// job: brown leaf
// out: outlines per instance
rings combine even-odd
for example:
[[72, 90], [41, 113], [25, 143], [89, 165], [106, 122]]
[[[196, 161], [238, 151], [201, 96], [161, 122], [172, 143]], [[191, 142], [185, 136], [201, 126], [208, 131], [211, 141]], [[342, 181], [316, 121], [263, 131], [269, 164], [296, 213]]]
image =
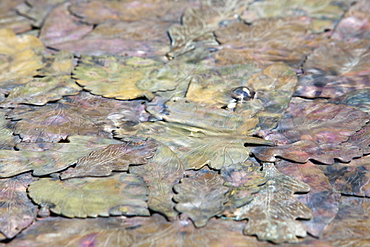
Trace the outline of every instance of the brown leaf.
[[350, 142], [346, 142], [348, 138], [363, 126], [368, 120], [367, 114], [351, 107], [326, 103], [312, 102], [301, 102], [303, 103], [291, 104], [283, 118], [276, 129], [268, 131], [260, 132], [267, 140], [274, 140], [278, 145], [275, 147], [258, 147], [251, 149], [258, 158], [267, 161], [274, 161], [277, 156], [304, 163], [309, 159], [313, 159], [326, 164], [332, 164], [335, 157], [345, 162], [349, 162], [352, 158], [362, 156], [361, 150], [355, 145]]
[[69, 41], [76, 40], [80, 39], [92, 30], [94, 26], [79, 22], [78, 18], [70, 14], [68, 9], [71, 4], [69, 3], [65, 3], [56, 7], [49, 13], [44, 22], [39, 35], [40, 38], [46, 46], [52, 47], [56, 44], [63, 43]]
[[147, 116], [144, 112], [144, 107], [142, 101], [122, 102], [91, 95], [87, 93], [81, 93], [80, 95], [67, 97], [57, 103], [50, 103], [42, 107], [30, 106], [24, 106], [12, 110], [9, 116], [12, 120], [19, 120], [15, 127], [15, 133], [20, 135], [23, 141], [38, 142], [57, 142], [68, 137], [70, 135], [88, 135], [106, 137], [110, 136], [111, 131], [116, 125], [128, 122], [138, 122], [147, 118]]
[[370, 160], [370, 156], [364, 156], [364, 157], [357, 159], [352, 160], [349, 164], [340, 164], [336, 163], [331, 166], [321, 167], [320, 168], [327, 177], [335, 190], [344, 195], [348, 195], [363, 196], [370, 197]]
[[68, 139], [69, 143], [33, 143], [21, 142], [15, 147], [20, 151], [7, 150], [0, 150], [0, 177], [9, 177], [33, 170], [33, 175], [40, 176], [49, 174], [63, 170], [72, 165], [81, 157], [87, 155], [92, 151], [96, 150], [111, 144], [117, 144], [121, 143], [117, 140], [87, 136], [70, 136]]
[[334, 246], [352, 247], [356, 247], [367, 246], [370, 240], [369, 236], [370, 232], [369, 226], [370, 224], [369, 210], [370, 206], [370, 198], [346, 197], [341, 197], [339, 211], [336, 217], [322, 235], [322, 239], [330, 243]]
[[370, 44], [369, 40], [361, 40], [357, 42], [349, 43], [334, 41], [324, 44], [313, 51], [308, 57], [304, 65], [303, 70], [307, 72], [300, 78], [295, 95], [303, 97], [312, 98], [322, 97], [327, 98], [332, 98], [340, 96], [352, 90], [359, 89], [370, 88], [369, 63], [370, 52], [369, 48]]
[[335, 30], [331, 36], [331, 38], [341, 40], [348, 42], [355, 42], [362, 39], [369, 39], [370, 35], [370, 18], [368, 14], [370, 11], [370, 6], [369, 1], [365, 0], [361, 0], [349, 8], [336, 27]]
[[63, 181], [47, 178], [42, 178], [35, 182], [31, 183], [28, 189], [29, 195], [35, 203], [43, 207], [50, 208], [50, 211], [68, 217], [77, 217], [81, 218], [102, 216], [107, 217], [111, 215], [143, 215], [148, 216], [149, 212], [146, 205], [148, 191], [144, 181], [135, 175], [125, 174], [116, 174], [110, 177], [102, 178], [76, 178]]
[[310, 19], [306, 18], [291, 18], [280, 19], [262, 19], [248, 25], [243, 22], [232, 22], [223, 27], [218, 29], [215, 33], [217, 39], [221, 44], [222, 49], [215, 53], [217, 63], [222, 65], [231, 64], [236, 64], [249, 62], [265, 66], [270, 65], [275, 62], [281, 61], [286, 63], [295, 67], [299, 66], [311, 49], [311, 40], [315, 39], [309, 31], [310, 24]]
[[236, 208], [243, 206], [248, 203], [252, 201], [254, 197], [253, 194], [257, 193], [260, 189], [259, 185], [260, 186], [266, 182], [263, 171], [261, 171], [261, 167], [249, 161], [244, 162], [246, 163], [241, 163], [233, 164], [225, 166], [221, 169], [221, 176], [225, 181], [224, 185], [230, 188], [227, 194], [229, 201], [225, 204], [225, 208], [226, 212], [222, 213], [227, 216], [232, 215]]
[[148, 163], [147, 159], [152, 157], [156, 151], [157, 145], [153, 140], [148, 140], [140, 142], [127, 141], [121, 144], [111, 144], [101, 149], [92, 152], [88, 155], [80, 158], [76, 161], [76, 166], [67, 170], [60, 175], [61, 179], [66, 179], [78, 177], [86, 177], [90, 176], [93, 177], [108, 176], [112, 174], [112, 171], [128, 171], [129, 165], [138, 165]]
[[55, 246], [87, 246], [93, 244], [96, 246], [118, 246], [127, 247], [132, 244], [132, 237], [129, 235], [123, 222], [125, 221], [125, 217], [121, 216], [122, 217], [107, 217], [80, 219], [73, 219], [58, 217], [51, 217], [34, 222], [29, 228], [25, 230], [9, 243], [7, 245], [15, 247], [25, 246], [30, 247]]
[[177, 194], [173, 197], [177, 203], [175, 208], [180, 212], [186, 214], [194, 223], [195, 227], [204, 227], [210, 218], [221, 213], [224, 209], [224, 205], [227, 201], [227, 197], [225, 195], [229, 189], [223, 186], [224, 181], [217, 173], [204, 168], [182, 179], [180, 183], [174, 186], [174, 190]]
[[306, 205], [312, 212], [313, 217], [308, 221], [301, 221], [306, 226], [307, 232], [314, 236], [319, 237], [325, 228], [335, 217], [338, 211], [338, 201], [340, 196], [330, 184], [328, 179], [319, 168], [323, 166], [315, 166], [313, 163], [309, 162], [302, 164], [298, 164], [282, 160], [276, 163], [276, 166], [280, 172], [293, 178], [299, 181], [302, 181], [310, 186], [310, 193], [298, 195], [295, 196], [298, 200]]
[[154, 156], [148, 160], [148, 164], [141, 166], [131, 166], [129, 170], [131, 174], [134, 174], [143, 177], [149, 188], [149, 192], [148, 205], [151, 210], [158, 212], [164, 215], [170, 220], [174, 220], [178, 213], [174, 208], [175, 204], [172, 199], [174, 195], [173, 186], [178, 183], [183, 176], [184, 167], [174, 152], [164, 145], [160, 144]]
[[28, 227], [34, 220], [36, 218], [37, 208], [28, 198], [26, 190], [29, 184], [36, 179], [32, 178], [29, 174], [24, 174], [16, 177], [5, 179], [0, 179], [0, 199], [1, 203], [0, 210], [0, 232], [8, 238], [13, 238], [24, 229]]
[[244, 233], [248, 235], [256, 235], [261, 240], [269, 240], [275, 243], [290, 242], [297, 242], [299, 237], [306, 237], [306, 230], [302, 222], [296, 221], [297, 218], [304, 219], [308, 219], [312, 217], [310, 209], [293, 197], [293, 193], [298, 192], [308, 192], [310, 189], [308, 185], [302, 182], [295, 180], [288, 176], [282, 174], [276, 169], [272, 163], [264, 163], [264, 170], [267, 182], [261, 186], [259, 191], [255, 196], [252, 202], [238, 209], [234, 212], [237, 220], [249, 218], [247, 225], [244, 229]]

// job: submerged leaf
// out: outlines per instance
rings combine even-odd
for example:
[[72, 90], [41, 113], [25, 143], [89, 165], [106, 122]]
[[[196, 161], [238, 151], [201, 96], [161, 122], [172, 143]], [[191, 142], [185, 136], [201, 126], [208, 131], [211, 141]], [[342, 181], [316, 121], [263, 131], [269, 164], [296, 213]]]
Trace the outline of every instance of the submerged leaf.
[[331, 98], [337, 97], [356, 89], [370, 88], [370, 77], [369, 72], [370, 58], [370, 42], [367, 40], [362, 40], [353, 43], [349, 43], [337, 41], [330, 42], [319, 47], [312, 52], [308, 57], [304, 65], [303, 70], [307, 72], [301, 77], [300, 77], [295, 96], [314, 98], [320, 97]]
[[12, 149], [14, 146], [16, 142], [16, 137], [12, 135], [13, 133], [12, 127], [11, 129], [10, 127], [10, 122], [8, 122], [5, 118], [5, 113], [1, 112], [0, 113], [0, 149]]
[[174, 186], [174, 190], [177, 194], [173, 197], [177, 203], [175, 208], [180, 212], [187, 215], [194, 223], [195, 227], [204, 227], [210, 218], [221, 213], [224, 209], [224, 203], [226, 203], [228, 199], [225, 195], [229, 189], [223, 185], [224, 181], [216, 172], [204, 168], [184, 178], [182, 178], [180, 183]]
[[264, 166], [265, 177], [268, 182], [261, 186], [259, 191], [252, 202], [236, 210], [235, 213], [236, 219], [249, 219], [247, 224], [244, 229], [244, 233], [250, 235], [257, 235], [260, 240], [269, 240], [275, 243], [290, 242], [297, 242], [299, 237], [306, 237], [306, 230], [302, 222], [296, 221], [297, 218], [308, 219], [312, 217], [311, 211], [303, 204], [293, 197], [293, 193], [298, 192], [308, 192], [310, 189], [307, 184], [300, 182], [278, 172], [272, 163], [265, 163]]
[[37, 70], [43, 67], [42, 58], [40, 53], [44, 48], [40, 40], [34, 36], [30, 35], [16, 36], [12, 31], [4, 29], [0, 29], [0, 55], [1, 53], [0, 62], [0, 84], [2, 89], [11, 88], [15, 85], [20, 85], [28, 82], [31, 78], [37, 74]]
[[20, 135], [23, 141], [38, 142], [57, 142], [71, 135], [89, 135], [94, 136], [109, 137], [111, 131], [115, 126], [124, 122], [137, 122], [146, 119], [143, 106], [141, 101], [122, 102], [91, 95], [87, 93], [78, 94], [80, 95], [67, 97], [57, 103], [50, 103], [42, 107], [30, 106], [19, 107], [11, 111], [8, 117], [14, 120], [21, 120], [16, 123], [15, 129], [15, 133]]
[[127, 174], [117, 174], [113, 176], [105, 178], [87, 178], [71, 179], [63, 181], [47, 178], [43, 178], [30, 184], [28, 191], [30, 196], [34, 202], [44, 207], [48, 207], [53, 212], [68, 217], [77, 217], [81, 218], [114, 215], [150, 215], [146, 203], [148, 190], [143, 180], [135, 175]]
[[148, 164], [141, 166], [131, 166], [129, 170], [131, 174], [134, 174], [143, 177], [149, 188], [149, 192], [148, 205], [151, 210], [158, 212], [164, 215], [170, 220], [174, 220], [178, 213], [174, 208], [175, 204], [172, 199], [174, 195], [173, 186], [178, 183], [183, 176], [184, 168], [181, 162], [174, 152], [164, 145], [160, 144], [154, 156], [148, 160]]
[[291, 104], [283, 118], [276, 129], [260, 133], [267, 139], [275, 141], [278, 145], [274, 147], [259, 147], [253, 148], [254, 154], [259, 158], [266, 161], [274, 161], [277, 156], [304, 163], [309, 159], [313, 159], [328, 164], [333, 164], [335, 157], [345, 162], [349, 162], [352, 158], [362, 156], [362, 153], [357, 146], [347, 141], [349, 137], [362, 127], [368, 120], [367, 114], [351, 107], [326, 103], [312, 102], [304, 102], [296, 104]]
[[298, 200], [306, 205], [312, 212], [312, 218], [308, 221], [301, 221], [306, 226], [307, 232], [316, 237], [319, 237], [323, 231], [334, 218], [338, 211], [338, 202], [340, 195], [330, 184], [328, 179], [320, 169], [323, 166], [315, 166], [313, 163], [309, 162], [302, 164], [298, 164], [287, 161], [281, 160], [276, 163], [277, 169], [284, 174], [288, 175], [297, 180], [304, 182], [310, 186], [310, 193], [297, 195], [295, 196]]
[[91, 151], [99, 149], [110, 144], [118, 144], [122, 142], [116, 140], [85, 136], [70, 136], [68, 139], [71, 143], [25, 143], [23, 142], [17, 145], [17, 149], [21, 151], [5, 150], [0, 150], [0, 177], [9, 177], [29, 171], [33, 171], [33, 175], [40, 176], [60, 171], [70, 166], [76, 162], [78, 158], [89, 154]]
[[120, 144], [111, 144], [101, 149], [92, 152], [88, 155], [78, 159], [74, 168], [70, 168], [61, 174], [61, 179], [67, 179], [71, 178], [93, 176], [97, 177], [102, 176], [108, 176], [112, 174], [112, 171], [128, 171], [129, 165], [138, 165], [148, 163], [147, 159], [153, 156], [158, 145], [152, 140], [145, 140], [147, 141], [137, 142], [127, 141]]
[[31, 202], [27, 196], [26, 190], [29, 183], [30, 183], [36, 179], [32, 178], [29, 174], [24, 174], [16, 177], [5, 179], [0, 179], [0, 199], [1, 203], [0, 208], [0, 232], [8, 238], [12, 238], [32, 223], [36, 217], [37, 207]]
[[263, 170], [262, 172], [260, 167], [248, 161], [243, 163], [232, 164], [221, 169], [221, 176], [225, 181], [224, 185], [230, 188], [227, 194], [229, 200], [225, 206], [227, 213], [224, 212], [227, 216], [231, 214], [239, 207], [243, 206], [248, 203], [252, 201], [254, 197], [253, 194], [257, 193], [260, 189], [259, 185], [260, 186], [266, 182]]

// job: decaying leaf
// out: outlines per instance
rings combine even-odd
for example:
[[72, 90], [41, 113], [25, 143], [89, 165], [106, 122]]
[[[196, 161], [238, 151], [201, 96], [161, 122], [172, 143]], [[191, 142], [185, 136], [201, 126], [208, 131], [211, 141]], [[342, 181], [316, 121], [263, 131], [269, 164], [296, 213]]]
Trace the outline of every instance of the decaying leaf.
[[24, 84], [37, 74], [37, 70], [43, 67], [42, 58], [40, 53], [44, 48], [40, 40], [34, 36], [30, 35], [16, 36], [12, 31], [5, 29], [0, 29], [0, 55], [1, 53], [0, 62], [0, 84], [3, 89], [10, 89], [15, 86]]
[[61, 179], [66, 179], [78, 177], [85, 177], [92, 176], [90, 177], [108, 176], [112, 174], [112, 171], [128, 171], [129, 165], [139, 165], [147, 163], [147, 159], [152, 157], [156, 151], [157, 145], [153, 140], [147, 140], [139, 142], [127, 141], [120, 144], [111, 144], [101, 149], [92, 152], [88, 155], [78, 159], [74, 168], [70, 168], [61, 174]]
[[134, 174], [143, 177], [149, 188], [149, 192], [148, 205], [151, 210], [158, 212], [164, 215], [170, 220], [174, 220], [178, 213], [174, 208], [175, 204], [172, 199], [174, 195], [173, 186], [178, 183], [183, 176], [184, 166], [174, 152], [163, 144], [159, 144], [158, 148], [154, 156], [148, 160], [148, 164], [141, 166], [131, 166], [129, 170], [131, 174]]
[[180, 212], [187, 215], [194, 223], [195, 227], [204, 227], [210, 218], [221, 213], [224, 209], [224, 205], [227, 201], [227, 197], [225, 195], [229, 189], [223, 185], [224, 182], [218, 173], [205, 168], [204, 168], [184, 178], [182, 178], [180, 183], [174, 186], [174, 190], [177, 194], [173, 197], [177, 203], [175, 208]]
[[236, 219], [244, 219], [248, 218], [248, 222], [243, 232], [248, 235], [255, 235], [262, 240], [269, 240], [275, 243], [290, 242], [297, 242], [299, 237], [306, 237], [306, 230], [302, 222], [297, 221], [296, 218], [305, 219], [310, 219], [312, 216], [310, 209], [293, 197], [293, 193], [298, 192], [308, 192], [310, 189], [308, 185], [304, 183], [291, 178], [278, 172], [272, 163], [265, 163], [263, 168], [267, 182], [261, 186], [259, 191], [255, 196], [253, 201], [235, 211]]
[[147, 188], [143, 180], [135, 175], [127, 174], [118, 174], [105, 178], [85, 178], [71, 179], [63, 181], [47, 178], [42, 178], [35, 182], [31, 183], [28, 189], [29, 195], [35, 203], [43, 207], [49, 208], [53, 212], [68, 217], [77, 217], [81, 218], [114, 215], [149, 215], [146, 202], [148, 193]]
[[[246, 87], [252, 89], [256, 94], [253, 98], [261, 102], [262, 109], [258, 110], [255, 116], [259, 118], [258, 126], [262, 129], [271, 129], [275, 127], [284, 114], [294, 92], [297, 82], [297, 78], [295, 72], [290, 67], [285, 64], [280, 62], [281, 63], [274, 63], [259, 73], [253, 74], [245, 84]], [[249, 104], [240, 104], [240, 109], [237, 108], [237, 111], [243, 112], [247, 111], [251, 108]]]
[[276, 129], [261, 133], [267, 140], [274, 140], [278, 145], [274, 147], [259, 147], [253, 148], [254, 154], [260, 159], [267, 161], [275, 161], [275, 157], [279, 156], [293, 161], [305, 163], [309, 159], [313, 159], [328, 164], [334, 163], [334, 157], [346, 162], [350, 161], [352, 158], [362, 156], [361, 150], [355, 145], [347, 141], [349, 137], [362, 127], [368, 120], [367, 114], [361, 111], [351, 107], [326, 103], [312, 102], [303, 102], [296, 104], [291, 104], [283, 118]]
[[93, 57], [84, 56], [80, 61], [78, 66], [74, 72], [74, 77], [77, 78], [77, 82], [93, 93], [107, 97], [119, 99], [131, 99], [144, 96], [148, 98], [152, 98], [151, 92], [156, 91], [160, 91], [173, 90], [178, 84], [178, 78], [182, 75], [177, 71], [163, 65], [155, 60], [136, 57], [127, 58], [123, 57], [113, 57], [109, 56]]
[[[258, 19], [272, 17], [299, 16], [305, 16], [313, 19], [313, 30], [320, 32], [327, 29], [332, 29], [336, 21], [339, 20], [346, 7], [352, 2], [350, 1], [316, 0], [313, 1], [309, 0], [287, 0], [281, 1], [268, 0], [264, 1], [255, 1], [249, 6], [248, 10], [244, 12], [242, 18], [248, 22]], [[341, 5], [337, 3], [341, 1]]]
[[12, 238], [15, 236], [25, 228], [29, 226], [34, 220], [36, 218], [37, 208], [29, 199], [27, 195], [26, 191], [28, 184], [35, 180], [33, 177], [28, 174], [24, 174], [16, 177], [4, 179], [0, 179], [0, 199], [1, 203], [0, 210], [0, 232], [6, 236], [6, 238]]
[[215, 33], [217, 39], [221, 44], [222, 49], [216, 52], [215, 55], [218, 64], [224, 65], [229, 64], [240, 64], [248, 62], [265, 66], [281, 61], [296, 67], [300, 65], [312, 48], [314, 36], [308, 31], [311, 23], [309, 18], [289, 18], [280, 18], [262, 19], [254, 22], [248, 25], [242, 21], [238, 22], [231, 22], [220, 28]]
[[0, 113], [0, 149], [12, 149], [15, 144], [17, 140], [15, 136], [11, 135], [13, 134], [13, 131], [11, 127], [10, 122], [5, 119], [5, 113], [1, 112]]
[[57, 142], [68, 137], [70, 135], [89, 135], [94, 136], [109, 137], [111, 130], [115, 128], [115, 125], [122, 124], [126, 122], [138, 122], [147, 118], [144, 112], [144, 106], [141, 101], [122, 102], [91, 95], [87, 93], [82, 93], [78, 95], [67, 97], [57, 103], [50, 103], [42, 107], [30, 106], [19, 107], [11, 111], [8, 117], [14, 120], [19, 120], [15, 126], [15, 133], [20, 135], [23, 141], [38, 142]]
[[20, 16], [15, 9], [15, 8], [20, 5], [25, 1], [23, 0], [15, 0], [13, 1], [1, 1], [0, 6], [0, 29], [7, 29], [11, 30], [16, 33], [21, 33], [29, 30], [32, 29], [31, 22], [30, 20], [23, 16]]
[[54, 246], [88, 246], [92, 244], [96, 246], [118, 246], [127, 247], [132, 245], [132, 237], [128, 233], [124, 224], [126, 219], [123, 215], [119, 217], [104, 217], [81, 219], [72, 219], [60, 217], [51, 217], [34, 222], [31, 226], [20, 234], [10, 243], [7, 244], [14, 247], [25, 246], [31, 247]]
[[[161, 121], [156, 122], [147, 122], [139, 124], [139, 129], [136, 133], [137, 136], [149, 137], [153, 138], [169, 147], [178, 157], [184, 165], [185, 169], [199, 169], [207, 164], [214, 169], [219, 169], [225, 165], [232, 164], [245, 161], [249, 157], [250, 151], [243, 145], [247, 143], [267, 145], [271, 143], [262, 139], [250, 136], [230, 136], [220, 133], [220, 135], [204, 135], [203, 132], [208, 130], [172, 123], [168, 123]], [[117, 131], [115, 136], [120, 138], [125, 137], [126, 131]]]
[[357, 159], [352, 160], [349, 164], [345, 164], [336, 163], [331, 166], [321, 167], [320, 168], [322, 171], [328, 178], [334, 189], [340, 193], [344, 195], [352, 195], [370, 197], [370, 156], [364, 156], [364, 157]]
[[361, 40], [357, 42], [349, 43], [338, 41], [334, 41], [324, 44], [313, 51], [308, 57], [303, 67], [306, 72], [302, 77], [300, 77], [295, 96], [298, 96], [310, 98], [322, 97], [327, 98], [332, 98], [340, 96], [352, 90], [359, 89], [370, 88], [369, 78], [370, 50], [369, 48], [370, 44], [369, 40]]
[[[308, 221], [301, 221], [306, 226], [307, 232], [314, 236], [319, 237], [323, 231], [336, 215], [338, 211], [339, 200], [340, 196], [331, 185], [328, 179], [320, 169], [323, 166], [315, 166], [313, 163], [309, 162], [302, 164], [298, 164], [287, 161], [281, 160], [276, 163], [277, 169], [284, 174], [289, 176], [299, 181], [302, 181], [310, 186], [310, 192], [306, 194], [300, 194], [295, 196], [300, 202], [305, 204], [312, 212], [312, 218]], [[332, 166], [324, 166], [328, 168]]]
[[370, 226], [369, 208], [370, 210], [370, 199], [366, 198], [350, 197], [344, 196], [341, 197], [339, 211], [336, 217], [327, 228], [322, 235], [322, 239], [328, 242], [334, 246], [352, 247], [354, 246], [359, 247], [363, 246], [367, 246], [370, 241], [369, 235], [370, 231], [369, 224]]
[[16, 146], [19, 151], [7, 150], [0, 150], [0, 176], [1, 178], [14, 176], [29, 171], [33, 171], [33, 175], [40, 176], [60, 171], [72, 165], [81, 157], [87, 155], [92, 151], [102, 148], [110, 144], [118, 144], [122, 142], [116, 140], [86, 136], [70, 136], [68, 139], [70, 143], [20, 143]]
[[171, 50], [165, 55], [170, 59], [172, 59], [195, 48], [195, 43], [193, 42], [200, 41], [210, 45], [217, 45], [218, 43], [215, 39], [213, 32], [218, 26], [221, 21], [229, 19], [239, 12], [245, 5], [245, 3], [234, 0], [224, 0], [222, 6], [202, 6], [202, 8], [190, 8], [186, 9], [182, 17], [182, 25], [176, 24], [172, 25], [169, 29], [168, 32], [171, 39]]
[[246, 163], [241, 163], [233, 164], [226, 166], [221, 169], [221, 176], [225, 181], [224, 185], [229, 187], [229, 191], [227, 195], [229, 201], [225, 204], [226, 214], [224, 211], [224, 214], [228, 215], [233, 213], [237, 208], [243, 206], [253, 200], [254, 196], [252, 195], [256, 193], [260, 190], [259, 186], [265, 183], [266, 179], [262, 170], [261, 172], [261, 167], [256, 165], [249, 161], [244, 162]]
[[68, 1], [55, 7], [49, 14], [46, 18], [40, 31], [40, 38], [46, 46], [53, 47], [55, 44], [62, 43], [73, 40], [77, 40], [83, 37], [93, 29], [93, 25], [89, 25], [85, 23], [79, 22], [78, 18], [70, 14], [68, 10], [71, 4]]

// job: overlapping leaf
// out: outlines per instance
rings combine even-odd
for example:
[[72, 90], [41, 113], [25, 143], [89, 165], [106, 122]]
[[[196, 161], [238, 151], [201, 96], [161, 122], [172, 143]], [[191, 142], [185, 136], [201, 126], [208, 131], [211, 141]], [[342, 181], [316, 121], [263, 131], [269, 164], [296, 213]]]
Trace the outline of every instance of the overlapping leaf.
[[15, 144], [17, 140], [17, 138], [11, 134], [13, 134], [13, 131], [11, 127], [10, 122], [5, 119], [5, 113], [1, 112], [0, 113], [0, 149], [12, 149]]
[[34, 202], [44, 207], [48, 207], [54, 213], [69, 217], [77, 217], [81, 218], [114, 215], [149, 215], [146, 202], [148, 193], [147, 188], [143, 180], [135, 175], [127, 174], [118, 174], [105, 178], [87, 178], [71, 179], [63, 181], [47, 178], [42, 178], [35, 182], [31, 183], [28, 189], [29, 195]]
[[153, 140], [148, 140], [139, 142], [127, 141], [120, 144], [111, 144], [101, 149], [92, 152], [88, 155], [78, 159], [74, 168], [70, 168], [61, 174], [61, 179], [92, 176], [90, 177], [108, 176], [112, 174], [112, 171], [128, 171], [129, 165], [139, 165], [147, 163], [147, 159], [152, 157], [156, 151], [157, 145]]
[[335, 163], [334, 165], [325, 167], [319, 167], [328, 178], [334, 189], [342, 194], [346, 195], [350, 195], [363, 196], [370, 197], [370, 161], [369, 156], [365, 156], [361, 158], [353, 160], [347, 164], [343, 164]]
[[178, 183], [183, 176], [184, 168], [182, 163], [173, 151], [164, 145], [160, 144], [159, 145], [154, 157], [148, 160], [148, 164], [141, 166], [131, 166], [129, 170], [131, 174], [134, 174], [142, 177], [148, 185], [149, 189], [148, 205], [151, 210], [158, 212], [164, 215], [169, 219], [174, 220], [178, 213], [174, 208], [175, 204], [172, 199], [174, 195], [173, 186]]
[[147, 115], [143, 112], [144, 108], [140, 101], [122, 102], [91, 95], [87, 93], [81, 93], [80, 95], [67, 97], [57, 103], [46, 104], [44, 107], [26, 106], [17, 108], [11, 111], [9, 117], [14, 120], [19, 120], [15, 127], [15, 133], [20, 135], [23, 141], [29, 141], [34, 142], [38, 141], [51, 142], [57, 142], [68, 137], [70, 135], [86, 135], [108, 137], [112, 129], [117, 125], [127, 122], [131, 122], [135, 123], [146, 119]]
[[300, 65], [305, 58], [305, 55], [309, 53], [313, 44], [314, 38], [309, 31], [310, 24], [310, 19], [306, 18], [286, 18], [284, 19], [263, 19], [255, 22], [251, 25], [248, 25], [243, 22], [232, 22], [226, 25], [215, 32], [217, 39], [222, 44], [222, 49], [215, 54], [218, 64], [226, 65], [227, 64], [238, 64], [248, 62], [257, 63], [263, 66], [269, 65], [278, 61], [282, 61], [287, 63], [296, 67]]
[[231, 214], [232, 215], [236, 208], [243, 206], [253, 200], [254, 196], [253, 194], [257, 193], [260, 189], [260, 185], [264, 184], [266, 181], [263, 170], [261, 172], [261, 167], [256, 165], [249, 161], [244, 163], [239, 163], [226, 166], [221, 169], [221, 176], [225, 181], [224, 185], [229, 187], [229, 191], [227, 195], [229, 201], [224, 205], [227, 212], [222, 213], [227, 215]]
[[274, 140], [278, 145], [274, 147], [259, 147], [253, 148], [253, 151], [258, 158], [267, 161], [274, 161], [276, 156], [304, 163], [309, 159], [313, 159], [328, 164], [333, 164], [335, 157], [346, 162], [350, 161], [354, 157], [358, 157], [362, 156], [361, 150], [350, 142], [346, 142], [348, 138], [363, 126], [368, 120], [368, 115], [362, 111], [342, 105], [337, 105], [326, 103], [303, 102], [296, 104], [291, 104], [286, 114], [276, 129], [262, 133], [265, 138], [270, 140]]
[[24, 174], [16, 177], [5, 179], [0, 179], [0, 198], [1, 202], [0, 211], [0, 232], [6, 236], [6, 238], [12, 238], [32, 223], [36, 217], [37, 207], [31, 202], [27, 196], [26, 190], [29, 183], [35, 180], [33, 177], [28, 174]]
[[263, 168], [267, 182], [261, 186], [259, 191], [252, 202], [236, 210], [235, 213], [236, 219], [249, 219], [247, 224], [244, 229], [244, 233], [250, 235], [255, 235], [262, 240], [269, 240], [275, 243], [281, 243], [286, 241], [293, 242], [297, 242], [299, 237], [306, 237], [306, 230], [302, 222], [297, 221], [296, 218], [304, 219], [308, 219], [312, 217], [311, 211], [303, 204], [293, 197], [293, 193], [298, 192], [308, 192], [310, 189], [308, 185], [278, 172], [272, 163], [265, 163]]
[[85, 56], [80, 62], [78, 67], [73, 73], [76, 78], [78, 83], [93, 93], [107, 97], [119, 99], [131, 99], [141, 97], [153, 98], [151, 92], [156, 91], [160, 91], [173, 90], [178, 85], [178, 77], [182, 78], [180, 72], [164, 66], [160, 63], [151, 59], [144, 59], [137, 57], [128, 58], [103, 56], [101, 57], [89, 57]]
[[314, 50], [308, 57], [304, 65], [305, 75], [300, 78], [295, 95], [311, 98], [321, 97], [332, 98], [340, 96], [352, 90], [358, 89], [369, 88], [369, 71], [370, 41], [366, 40], [360, 40], [360, 41], [349, 43], [337, 41], [333, 41], [323, 45]]
[[221, 6], [203, 6], [203, 8], [187, 8], [182, 17], [182, 25], [176, 24], [171, 26], [168, 31], [171, 41], [171, 50], [165, 55], [170, 59], [172, 59], [195, 48], [195, 43], [193, 42], [200, 41], [210, 45], [217, 45], [218, 43], [215, 39], [213, 32], [218, 26], [221, 21], [228, 19], [239, 13], [245, 4], [244, 2], [233, 0], [225, 0]]
[[120, 141], [109, 139], [86, 136], [70, 136], [68, 139], [70, 143], [20, 143], [16, 146], [19, 151], [7, 150], [0, 150], [0, 177], [9, 177], [29, 171], [33, 171], [33, 175], [40, 176], [60, 171], [70, 166], [76, 162], [78, 158], [87, 155], [92, 151], [102, 148], [110, 144], [119, 144]]
[[224, 181], [218, 174], [218, 173], [205, 168], [202, 169], [182, 179], [180, 183], [174, 186], [174, 190], [177, 194], [173, 197], [176, 202], [176, 210], [187, 215], [194, 223], [195, 227], [201, 227], [205, 226], [210, 218], [221, 213], [224, 209], [224, 204], [228, 200], [225, 194], [227, 193], [229, 189], [223, 185]]
[[16, 36], [12, 31], [5, 29], [0, 29], [0, 54], [2, 54], [0, 61], [0, 83], [2, 90], [6, 89], [8, 90], [15, 86], [24, 84], [37, 74], [37, 70], [43, 67], [42, 58], [40, 52], [44, 49], [41, 41], [34, 36], [30, 35]]
[[317, 31], [321, 31], [334, 28], [335, 22], [340, 19], [345, 9], [352, 1], [339, 1], [341, 4], [336, 1], [330, 0], [291, 0], [280, 1], [268, 0], [266, 1], [254, 1], [244, 13], [242, 18], [248, 22], [261, 18], [293, 16], [306, 16], [312, 18], [314, 22], [313, 30]]
[[32, 28], [31, 24], [31, 20], [30, 20], [23, 16], [18, 15], [17, 11], [14, 9], [25, 1], [23, 0], [16, 0], [12, 1], [1, 1], [0, 6], [0, 29], [9, 29], [16, 33], [21, 33], [29, 30]]
[[370, 231], [369, 227], [370, 223], [369, 211], [370, 203], [370, 198], [346, 197], [341, 197], [339, 211], [336, 217], [330, 225], [325, 231], [322, 236], [323, 240], [328, 242], [334, 246], [342, 246], [346, 247], [355, 246], [367, 246], [370, 240], [369, 235]]
[[[338, 211], [339, 200], [340, 194], [336, 192], [335, 188], [332, 187], [328, 179], [320, 169], [322, 166], [316, 167], [313, 163], [309, 162], [297, 165], [298, 164], [282, 160], [275, 163], [278, 170], [286, 175], [288, 175], [297, 180], [304, 182], [310, 186], [310, 193], [298, 195], [295, 196], [298, 200], [306, 205], [312, 212], [312, 218], [308, 221], [301, 221], [306, 226], [307, 232], [314, 236], [319, 237], [323, 231], [336, 215]], [[324, 166], [328, 168], [332, 166]]]

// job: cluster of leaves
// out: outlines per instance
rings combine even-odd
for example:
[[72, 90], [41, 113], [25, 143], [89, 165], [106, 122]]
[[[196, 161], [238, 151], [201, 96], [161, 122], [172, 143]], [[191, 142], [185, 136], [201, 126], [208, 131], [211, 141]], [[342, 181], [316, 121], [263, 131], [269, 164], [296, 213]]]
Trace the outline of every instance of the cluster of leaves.
[[270, 246], [287, 242], [294, 246], [362, 246], [369, 241], [368, 221], [356, 219], [369, 218], [370, 176], [370, 87], [369, 55], [370, 41], [370, 5], [368, 1], [249, 0], [113, 1], [89, 0], [19, 0], [0, 2], [0, 198], [0, 246], [228, 246]]

